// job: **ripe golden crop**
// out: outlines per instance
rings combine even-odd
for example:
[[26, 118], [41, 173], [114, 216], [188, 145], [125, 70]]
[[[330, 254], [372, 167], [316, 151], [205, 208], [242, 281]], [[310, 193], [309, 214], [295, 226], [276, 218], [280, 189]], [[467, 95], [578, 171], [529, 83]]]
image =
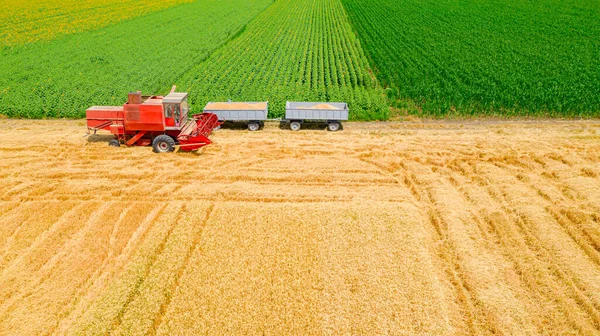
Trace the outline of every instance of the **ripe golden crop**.
[[199, 153], [153, 154], [151, 148], [108, 147], [109, 136], [81, 137], [84, 127], [82, 121], [42, 121], [0, 120], [0, 334], [105, 334], [396, 334], [598, 334], [600, 323], [600, 124], [592, 122], [514, 122], [348, 123], [342, 132], [331, 133], [318, 129], [295, 132], [281, 130], [269, 123], [261, 133], [222, 129], [213, 134], [214, 143]]

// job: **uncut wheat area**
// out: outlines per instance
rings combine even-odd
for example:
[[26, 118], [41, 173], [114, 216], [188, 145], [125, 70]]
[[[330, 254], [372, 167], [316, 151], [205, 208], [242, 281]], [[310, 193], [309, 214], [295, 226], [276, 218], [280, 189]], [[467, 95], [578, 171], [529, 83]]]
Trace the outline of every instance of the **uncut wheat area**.
[[427, 335], [500, 334], [600, 334], [600, 122], [585, 121], [346, 123], [344, 131], [333, 133], [318, 129], [282, 130], [270, 123], [260, 132], [224, 128], [213, 133], [214, 143], [197, 153], [153, 154], [151, 148], [108, 147], [109, 136], [84, 137], [84, 121], [0, 120], [0, 334], [160, 334], [189, 335], [260, 334], [285, 335], [360, 334]]

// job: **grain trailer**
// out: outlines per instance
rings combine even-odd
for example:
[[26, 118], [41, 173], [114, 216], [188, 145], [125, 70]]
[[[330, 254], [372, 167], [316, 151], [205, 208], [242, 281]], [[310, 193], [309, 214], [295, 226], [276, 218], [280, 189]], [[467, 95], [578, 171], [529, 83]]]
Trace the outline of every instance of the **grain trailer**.
[[235, 102], [229, 101], [227, 102], [210, 102], [204, 107], [204, 112], [215, 114], [218, 118], [219, 122], [245, 122], [249, 131], [257, 131], [263, 126], [268, 114], [268, 102]]
[[304, 122], [326, 122], [328, 130], [333, 132], [338, 130], [342, 127], [341, 122], [347, 120], [349, 111], [347, 103], [321, 102], [286, 102], [286, 110], [284, 122], [289, 123], [290, 130], [298, 131]]

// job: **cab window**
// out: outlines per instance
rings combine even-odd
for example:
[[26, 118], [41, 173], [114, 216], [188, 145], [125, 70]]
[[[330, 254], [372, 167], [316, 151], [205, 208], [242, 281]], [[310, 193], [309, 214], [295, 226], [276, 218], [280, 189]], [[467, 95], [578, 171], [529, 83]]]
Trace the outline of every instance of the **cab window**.
[[174, 108], [174, 104], [166, 104], [165, 107], [164, 111], [165, 115], [165, 118], [172, 118], [173, 116]]
[[173, 111], [175, 118], [175, 119], [179, 120], [181, 115], [180, 110], [180, 105], [178, 104], [174, 104], [173, 107]]
[[189, 105], [187, 99], [181, 103], [181, 109], [182, 115], [187, 115], [189, 110]]

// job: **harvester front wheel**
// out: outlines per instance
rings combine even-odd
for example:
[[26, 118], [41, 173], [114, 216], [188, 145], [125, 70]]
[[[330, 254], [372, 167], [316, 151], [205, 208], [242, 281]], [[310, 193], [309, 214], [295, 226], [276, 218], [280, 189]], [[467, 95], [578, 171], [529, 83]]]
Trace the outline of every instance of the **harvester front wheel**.
[[108, 141], [108, 145], [114, 147], [120, 147], [120, 144], [119, 140], [115, 139]]
[[166, 135], [163, 134], [158, 136], [154, 139], [152, 143], [153, 151], [156, 153], [162, 153], [171, 152], [174, 150], [175, 142], [170, 136]]

